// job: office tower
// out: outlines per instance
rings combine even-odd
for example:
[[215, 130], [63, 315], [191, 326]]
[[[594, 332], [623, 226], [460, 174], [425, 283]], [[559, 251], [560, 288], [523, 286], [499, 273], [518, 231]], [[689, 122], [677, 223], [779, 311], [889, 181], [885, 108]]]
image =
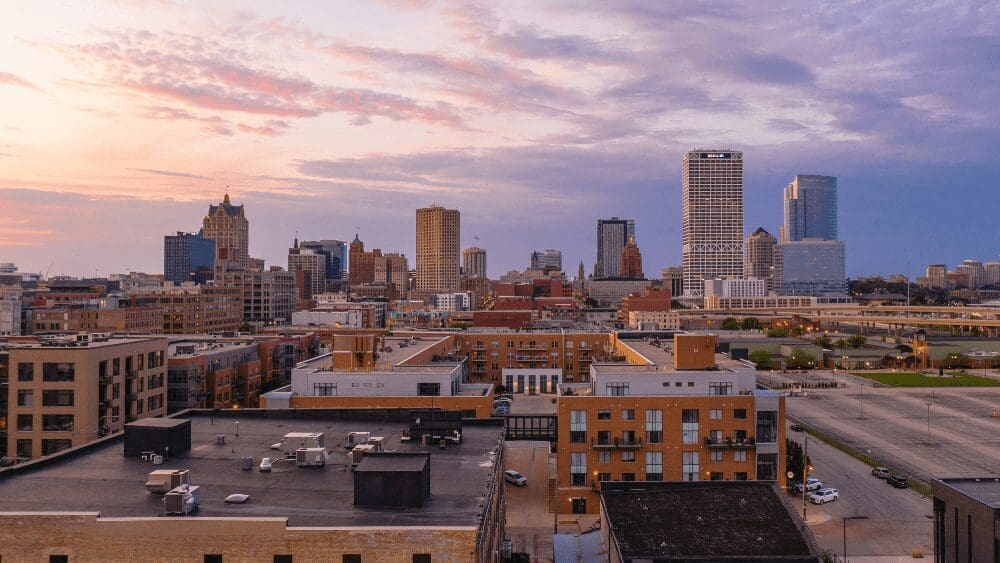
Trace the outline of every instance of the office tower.
[[986, 284], [986, 273], [984, 265], [980, 261], [974, 260], [963, 260], [962, 264], [958, 265], [955, 271], [968, 276], [968, 287], [973, 288], [979, 288]]
[[986, 285], [992, 286], [996, 286], [1000, 285], [1000, 262], [996, 261], [984, 263], [984, 267], [986, 278]]
[[297, 284], [297, 271], [284, 271], [274, 266], [270, 271], [254, 270], [229, 272], [221, 274], [216, 280], [216, 285], [238, 288], [242, 293], [242, 317], [244, 321], [255, 323], [273, 323], [277, 321], [288, 322], [299, 298], [299, 292]]
[[288, 270], [292, 272], [297, 271], [304, 271], [309, 273], [311, 291], [313, 295], [325, 292], [326, 284], [326, 255], [317, 250], [301, 248], [296, 241], [296, 245], [289, 249], [288, 254]]
[[562, 272], [562, 255], [561, 250], [547, 249], [540, 251], [533, 251], [531, 256], [530, 267], [531, 270], [540, 270]]
[[926, 269], [925, 274], [927, 278], [929, 287], [940, 288], [944, 288], [948, 286], [947, 277], [947, 266], [944, 264], [931, 264]]
[[177, 232], [176, 235], [168, 235], [164, 237], [164, 280], [178, 284], [190, 281], [201, 284], [213, 278], [216, 253], [216, 242], [199, 234]]
[[782, 242], [802, 240], [806, 238], [824, 240], [838, 240], [837, 213], [837, 177], [812, 175], [796, 175], [784, 190], [784, 221]]
[[486, 250], [478, 247], [468, 247], [463, 252], [463, 272], [466, 277], [475, 277], [488, 278], [487, 271], [487, 255]]
[[346, 265], [346, 245], [343, 241], [331, 239], [325, 239], [317, 241], [303, 241], [298, 244], [300, 248], [312, 249], [326, 256], [326, 280], [337, 280], [342, 279], [342, 275]]
[[376, 251], [373, 264], [374, 272], [373, 282], [380, 283], [391, 284], [402, 298], [407, 292], [408, 268], [408, 262], [404, 255], [397, 253], [387, 253], [382, 255], [380, 249], [373, 249], [373, 255]]
[[782, 295], [809, 295], [813, 296], [836, 295], [843, 295], [847, 293], [847, 281], [845, 271], [845, 246], [843, 241], [827, 241], [815, 239], [807, 239], [799, 241], [791, 241], [777, 245], [775, 257], [775, 273], [774, 284]]
[[638, 279], [644, 279], [642, 268], [642, 259], [641, 254], [635, 242], [634, 237], [630, 237], [628, 242], [623, 249], [619, 271], [619, 276], [623, 278]]
[[456, 292], [460, 287], [459, 278], [460, 214], [459, 210], [447, 209], [437, 205], [431, 207], [416, 209], [416, 255], [417, 291], [421, 293], [443, 293]]
[[356, 233], [355, 239], [351, 242], [349, 251], [350, 255], [349, 278], [349, 284], [352, 286], [367, 284], [377, 281], [375, 271], [377, 261], [381, 259], [382, 255], [382, 251], [377, 248], [370, 251], [365, 251], [364, 244]]
[[231, 204], [228, 192], [220, 205], [211, 205], [208, 213], [204, 218], [201, 236], [215, 241], [216, 250], [215, 271], [236, 270], [246, 270], [249, 262], [248, 245], [248, 237], [249, 225], [245, 214], [243, 205], [235, 206]]
[[747, 237], [745, 246], [744, 277], [762, 279], [767, 281], [768, 290], [773, 290], [772, 283], [774, 272], [774, 263], [777, 240], [771, 233], [762, 228], [758, 228], [755, 232]]
[[693, 296], [701, 295], [706, 278], [743, 276], [743, 158], [741, 152], [725, 150], [694, 150], [685, 154], [682, 161], [682, 225], [684, 284], [684, 293]]
[[635, 226], [634, 219], [621, 219], [616, 216], [609, 219], [598, 219], [597, 224], [597, 256], [594, 273], [594, 278], [610, 278], [620, 276], [620, 269], [622, 253], [627, 242], [635, 236]]
[[683, 266], [671, 266], [662, 269], [661, 274], [664, 288], [669, 288], [671, 296], [678, 296], [683, 294], [684, 288]]

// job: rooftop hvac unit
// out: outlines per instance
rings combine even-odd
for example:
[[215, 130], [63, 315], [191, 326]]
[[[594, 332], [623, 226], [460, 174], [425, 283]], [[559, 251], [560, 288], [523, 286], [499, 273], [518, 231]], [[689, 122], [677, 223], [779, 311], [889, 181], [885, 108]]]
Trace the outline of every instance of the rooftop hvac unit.
[[225, 434], [218, 434], [220, 435], [216, 435], [216, 444], [219, 445], [225, 445]]
[[324, 466], [328, 455], [325, 448], [301, 448], [296, 451], [296, 465], [299, 467], [320, 467]]
[[367, 444], [371, 436], [371, 432], [349, 432], [347, 435], [347, 442], [344, 448], [351, 449], [358, 445]]
[[186, 515], [191, 513], [198, 509], [200, 496], [200, 486], [183, 485], [165, 493], [163, 500], [165, 513], [169, 515]]
[[281, 442], [286, 458], [295, 458], [297, 450], [307, 448], [324, 448], [324, 434], [311, 432], [292, 432], [284, 435]]
[[254, 465], [254, 458], [250, 456], [241, 457], [240, 469], [244, 471], [249, 471], [253, 469]]
[[169, 470], [155, 470], [149, 473], [145, 487], [149, 493], [164, 494], [180, 486], [190, 484], [190, 474], [189, 470]]
[[382, 451], [382, 446], [380, 442], [373, 444], [364, 444], [356, 446], [347, 454], [352, 466], [357, 466], [366, 454], [376, 452]]

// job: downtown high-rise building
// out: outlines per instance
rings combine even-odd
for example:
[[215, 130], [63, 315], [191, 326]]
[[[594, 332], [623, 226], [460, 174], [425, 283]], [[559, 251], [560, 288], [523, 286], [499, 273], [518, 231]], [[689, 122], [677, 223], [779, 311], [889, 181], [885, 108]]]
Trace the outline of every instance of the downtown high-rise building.
[[301, 247], [296, 239], [294, 246], [288, 249], [287, 264], [289, 272], [301, 271], [308, 272], [311, 292], [314, 295], [325, 292], [326, 286], [326, 262], [327, 258], [326, 254], [318, 250]]
[[220, 272], [228, 270], [246, 270], [249, 263], [248, 243], [249, 224], [245, 214], [243, 205], [236, 206], [231, 204], [228, 192], [224, 197], [223, 202], [218, 205], [211, 205], [208, 213], [203, 220], [202, 236], [215, 241], [215, 272]]
[[543, 250], [537, 250], [532, 252], [530, 260], [530, 270], [538, 270], [560, 272], [562, 271], [562, 251], [554, 249], [547, 249]]
[[615, 278], [621, 275], [620, 270], [622, 254], [625, 246], [629, 240], [635, 238], [635, 224], [634, 219], [621, 219], [616, 216], [609, 219], [598, 219], [597, 224], [597, 252], [593, 278]]
[[773, 289], [772, 282], [774, 274], [777, 239], [773, 235], [763, 228], [759, 228], [748, 236], [745, 243], [744, 278], [756, 278], [766, 280], [768, 291]]
[[848, 286], [845, 271], [845, 246], [844, 241], [812, 239], [806, 239], [799, 241], [791, 241], [776, 246], [774, 284], [782, 295], [841, 296], [847, 293]]
[[487, 254], [486, 250], [478, 247], [470, 247], [463, 250], [462, 259], [463, 257], [463, 274], [467, 277], [472, 277], [487, 278]]
[[682, 247], [685, 295], [702, 296], [705, 278], [728, 277], [739, 277], [743, 275], [743, 152], [727, 150], [699, 150], [687, 152], [682, 159]]
[[416, 292], [424, 294], [457, 292], [460, 288], [460, 211], [436, 205], [416, 210]]
[[342, 275], [347, 265], [347, 246], [345, 242], [333, 239], [324, 239], [316, 241], [301, 241], [298, 246], [301, 248], [312, 249], [326, 256], [326, 280], [337, 280], [342, 279]]
[[837, 189], [837, 177], [814, 175], [796, 175], [784, 190], [784, 220], [781, 243], [807, 239], [830, 240], [838, 240]]
[[642, 256], [632, 236], [627, 243], [623, 250], [619, 272], [619, 277], [631, 279], [644, 279], [642, 263]]
[[179, 284], [190, 281], [201, 284], [213, 278], [216, 253], [216, 246], [215, 241], [193, 233], [178, 232], [174, 235], [168, 235], [164, 237], [164, 280]]

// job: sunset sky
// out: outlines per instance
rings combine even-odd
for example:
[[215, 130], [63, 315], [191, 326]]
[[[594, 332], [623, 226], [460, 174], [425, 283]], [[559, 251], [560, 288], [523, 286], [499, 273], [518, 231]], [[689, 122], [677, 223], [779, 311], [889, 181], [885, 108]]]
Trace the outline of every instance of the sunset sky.
[[953, 264], [965, 258], [1000, 260], [1000, 2], [646, 2], [585, 0], [504, 2], [177, 2], [173, 1], [5, 2], [0, 19], [0, 262], [14, 261], [24, 270], [79, 275], [132, 271], [162, 272], [162, 237], [177, 230], [196, 231], [208, 206], [229, 191], [234, 202], [247, 205], [251, 254], [282, 266], [293, 237], [351, 239], [357, 231], [368, 246], [414, 255], [414, 208], [436, 202], [462, 211], [462, 244], [487, 248], [490, 276], [526, 267], [532, 248], [560, 248], [571, 276], [581, 259], [590, 273], [594, 262], [597, 217], [634, 217], [647, 277], [680, 262], [680, 160], [693, 146], [741, 149], [745, 158], [746, 232], [761, 226], [776, 234], [781, 220], [781, 190], [796, 173], [837, 175], [849, 275], [905, 273], [908, 259], [914, 275], [931, 261]]

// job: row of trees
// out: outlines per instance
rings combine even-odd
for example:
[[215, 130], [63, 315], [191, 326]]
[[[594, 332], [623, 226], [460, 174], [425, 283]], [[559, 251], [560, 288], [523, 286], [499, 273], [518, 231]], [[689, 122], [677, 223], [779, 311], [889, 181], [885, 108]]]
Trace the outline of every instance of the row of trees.
[[814, 343], [818, 346], [825, 348], [830, 348], [845, 349], [849, 348], [858, 349], [863, 348], [867, 343], [867, 337], [860, 335], [854, 335], [847, 338], [848, 339], [841, 338], [834, 341], [829, 337], [825, 335], [815, 338]]
[[[800, 348], [794, 348], [785, 362], [785, 366], [789, 369], [807, 369], [817, 367], [817, 358], [813, 355]], [[771, 353], [765, 350], [758, 349], [753, 351], [748, 355], [748, 359], [756, 365], [758, 369], [773, 369], [775, 366]]]
[[763, 326], [760, 320], [754, 317], [746, 317], [741, 320], [738, 320], [733, 317], [727, 317], [722, 323], [720, 328], [723, 330], [761, 330]]

